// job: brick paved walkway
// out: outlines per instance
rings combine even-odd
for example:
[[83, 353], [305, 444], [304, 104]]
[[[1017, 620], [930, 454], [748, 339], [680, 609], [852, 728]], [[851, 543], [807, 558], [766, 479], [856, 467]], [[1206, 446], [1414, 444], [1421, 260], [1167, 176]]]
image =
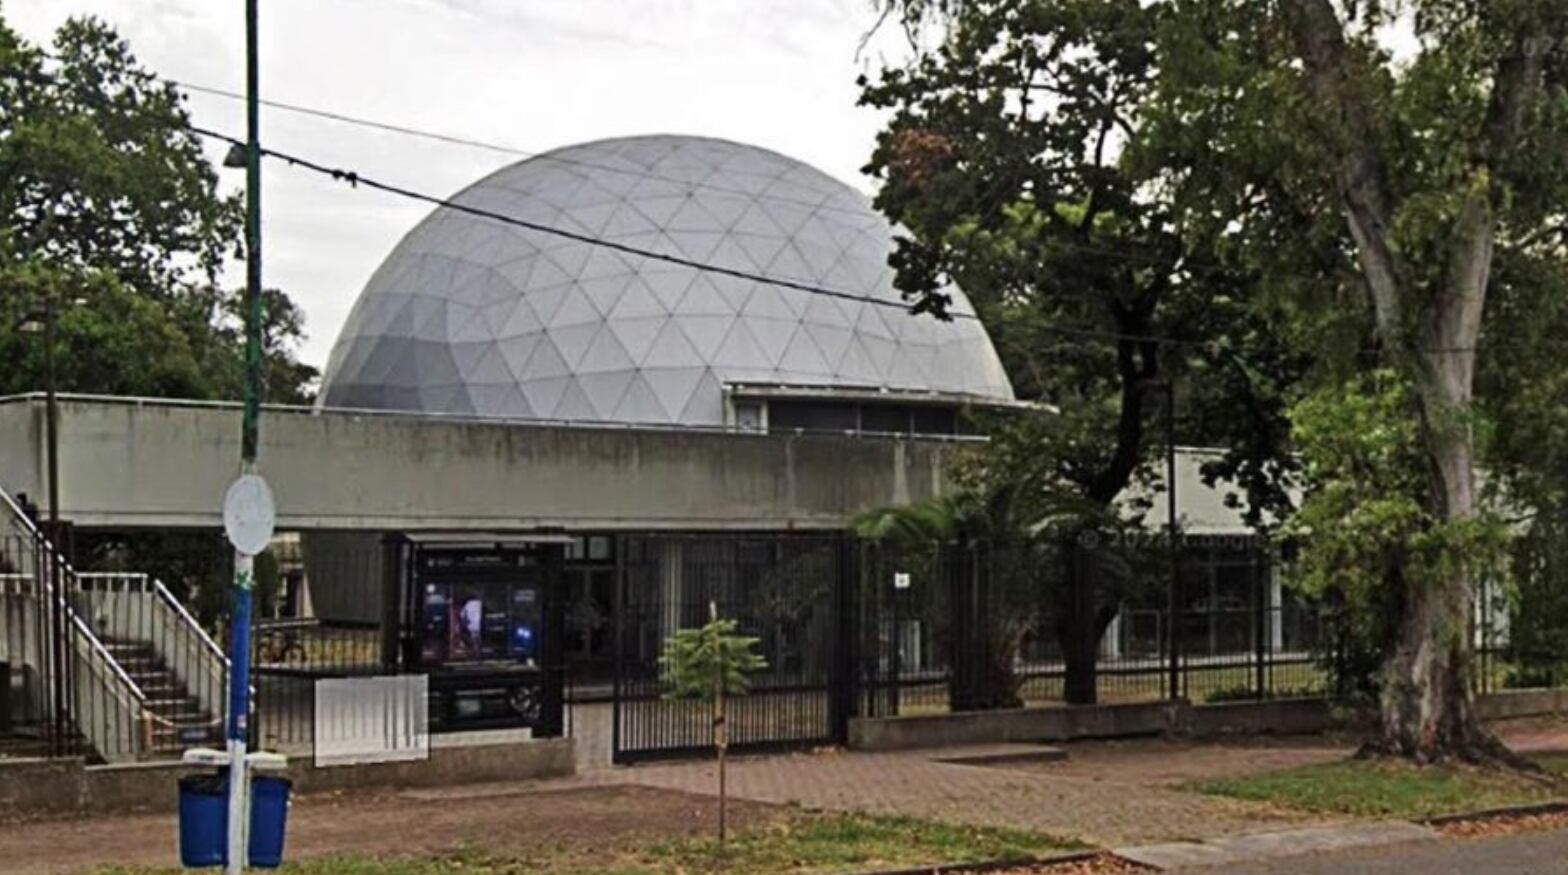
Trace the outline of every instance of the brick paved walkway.
[[[1183, 792], [1175, 788], [1188, 781], [1241, 775], [1341, 759], [1352, 752], [1354, 743], [1331, 735], [1300, 738], [1256, 738], [1204, 744], [1151, 739], [1085, 742], [1069, 745], [1066, 762], [980, 766], [937, 762], [935, 758], [1019, 750], [1008, 746], [873, 754], [841, 752], [733, 759], [728, 784], [736, 798], [830, 810], [855, 810], [1024, 829], [1111, 846], [1214, 838], [1344, 822], [1260, 804]], [[596, 772], [593, 781], [625, 782], [702, 794], [714, 793], [714, 765], [710, 762], [685, 762]], [[1551, 718], [1498, 725], [1504, 738], [1521, 751], [1568, 750], [1568, 722]]]
[[[854, 810], [990, 826], [1013, 827], [1105, 845], [1135, 844], [1211, 837], [1327, 822], [1263, 805], [1184, 793], [1129, 771], [1113, 777], [1070, 762], [1054, 766], [973, 766], [934, 761], [932, 751], [875, 754], [831, 753], [734, 759], [729, 772], [729, 789], [737, 798], [827, 810]], [[713, 793], [715, 779], [713, 763], [686, 763], [669, 765], [647, 765], [600, 774], [600, 779], [698, 793]], [[966, 753], [996, 753], [1003, 748], [984, 748]], [[961, 752], [946, 748], [939, 755], [946, 758]]]

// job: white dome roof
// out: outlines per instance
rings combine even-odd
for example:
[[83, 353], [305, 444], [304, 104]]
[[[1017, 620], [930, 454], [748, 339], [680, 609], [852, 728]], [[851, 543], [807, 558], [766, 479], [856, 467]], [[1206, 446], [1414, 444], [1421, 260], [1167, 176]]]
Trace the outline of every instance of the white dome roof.
[[[511, 165], [470, 186], [453, 199], [462, 205], [659, 253], [886, 301], [890, 306], [846, 300], [632, 255], [441, 207], [406, 235], [369, 281], [342, 329], [323, 378], [323, 405], [550, 419], [712, 425], [724, 422], [722, 383], [736, 382], [954, 393], [1011, 401], [1011, 386], [979, 321], [909, 315], [891, 280], [892, 228], [855, 190], [800, 162], [766, 150], [719, 140], [674, 136], [651, 136], [600, 141], [566, 148]], [[956, 313], [973, 312], [961, 292], [950, 289]]]

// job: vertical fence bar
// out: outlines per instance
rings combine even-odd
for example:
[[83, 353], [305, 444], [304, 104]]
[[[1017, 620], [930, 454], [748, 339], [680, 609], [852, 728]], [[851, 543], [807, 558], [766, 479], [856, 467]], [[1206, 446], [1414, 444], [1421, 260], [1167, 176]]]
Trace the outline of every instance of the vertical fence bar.
[[1166, 471], [1168, 528], [1170, 557], [1168, 607], [1171, 623], [1169, 662], [1169, 700], [1181, 699], [1180, 654], [1181, 650], [1180, 593], [1180, 550], [1177, 511], [1177, 484], [1174, 417], [1175, 413], [1175, 393], [1173, 376], [1167, 373], [1165, 384]]
[[1249, 565], [1249, 577], [1253, 611], [1253, 629], [1255, 668], [1254, 678], [1256, 698], [1262, 700], [1270, 697], [1265, 668], [1267, 627], [1267, 600], [1263, 591], [1264, 583], [1256, 549], [1249, 547], [1248, 551]]

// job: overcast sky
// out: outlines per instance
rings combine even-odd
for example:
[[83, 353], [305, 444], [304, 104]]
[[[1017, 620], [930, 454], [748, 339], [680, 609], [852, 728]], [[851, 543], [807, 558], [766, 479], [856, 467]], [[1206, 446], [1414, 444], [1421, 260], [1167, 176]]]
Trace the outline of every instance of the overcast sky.
[[[869, 184], [861, 174], [881, 117], [855, 105], [857, 73], [902, 45], [890, 27], [858, 61], [856, 47], [875, 17], [867, 0], [266, 0], [262, 4], [262, 92], [267, 98], [536, 151], [604, 137], [650, 133], [701, 134], [761, 145], [805, 161], [865, 191]], [[344, 187], [271, 162], [264, 169], [264, 246], [266, 283], [287, 289], [308, 313], [304, 360], [322, 366], [351, 304], [379, 262], [429, 208], [389, 196]], [[28, 39], [43, 43], [69, 15], [93, 14], [112, 23], [147, 67], [174, 80], [238, 91], [244, 88], [243, 0], [7, 0], [4, 14]], [[263, 144], [436, 194], [450, 194], [515, 157], [263, 109]], [[192, 93], [189, 104], [197, 124], [243, 136], [243, 106], [233, 101]]]

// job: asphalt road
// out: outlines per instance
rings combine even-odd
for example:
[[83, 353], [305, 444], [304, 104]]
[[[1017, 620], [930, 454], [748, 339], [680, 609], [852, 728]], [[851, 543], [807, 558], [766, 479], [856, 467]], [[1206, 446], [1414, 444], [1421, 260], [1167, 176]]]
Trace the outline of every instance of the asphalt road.
[[1247, 864], [1181, 869], [1181, 875], [1568, 875], [1568, 829], [1543, 832], [1530, 832], [1498, 837], [1435, 840], [1302, 856]]

